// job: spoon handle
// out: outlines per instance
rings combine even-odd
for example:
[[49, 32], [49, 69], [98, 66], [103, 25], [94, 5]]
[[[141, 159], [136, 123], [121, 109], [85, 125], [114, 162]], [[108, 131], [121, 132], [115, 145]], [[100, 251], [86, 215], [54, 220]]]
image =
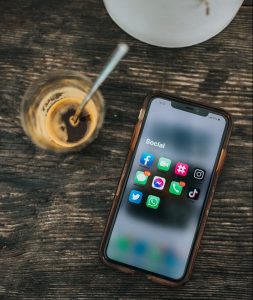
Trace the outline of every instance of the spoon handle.
[[125, 55], [128, 51], [129, 47], [125, 44], [120, 42], [112, 54], [106, 65], [105, 65], [100, 74], [92, 86], [90, 90], [84, 98], [76, 111], [74, 115], [74, 121], [76, 122], [82, 111], [84, 107], [104, 81], [114, 69], [120, 61]]

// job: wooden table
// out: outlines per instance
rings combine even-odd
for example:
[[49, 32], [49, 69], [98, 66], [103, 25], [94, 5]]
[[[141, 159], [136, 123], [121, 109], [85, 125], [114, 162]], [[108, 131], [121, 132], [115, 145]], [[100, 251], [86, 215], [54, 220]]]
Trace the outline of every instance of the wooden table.
[[[151, 46], [137, 41], [120, 30], [109, 17], [101, 0], [48, 1], [28, 0], [12, 1], [0, 0], [0, 217], [0, 299], [202, 299], [251, 299], [252, 260], [251, 159], [252, 58], [251, 25], [252, 1], [246, 2], [231, 25], [219, 35], [204, 43], [190, 48], [169, 50]], [[191, 281], [180, 289], [171, 289], [149, 282], [142, 275], [130, 276], [108, 268], [98, 260], [98, 247], [117, 183], [127, 152], [132, 131], [145, 95], [152, 89], [164, 89], [175, 95], [202, 101], [227, 109], [234, 117], [234, 127], [224, 171], [219, 181], [202, 244]], [[19, 107], [22, 96], [32, 81], [41, 75], [55, 69], [67, 69], [83, 71], [94, 80], [107, 57], [118, 41], [126, 41], [131, 47], [130, 53], [101, 88], [107, 103], [107, 114], [103, 129], [97, 140], [83, 152], [58, 156], [37, 149], [24, 134], [20, 126]]]

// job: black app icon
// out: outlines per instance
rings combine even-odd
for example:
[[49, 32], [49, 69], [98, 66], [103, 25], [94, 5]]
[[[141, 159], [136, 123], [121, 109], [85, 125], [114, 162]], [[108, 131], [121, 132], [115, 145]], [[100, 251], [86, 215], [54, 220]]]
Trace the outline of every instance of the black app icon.
[[194, 172], [193, 177], [198, 180], [203, 180], [205, 175], [205, 170], [197, 168], [197, 169], [194, 170]]
[[200, 190], [200, 189], [194, 187], [190, 187], [188, 190], [187, 194], [188, 198], [195, 200], [197, 200], [199, 198]]

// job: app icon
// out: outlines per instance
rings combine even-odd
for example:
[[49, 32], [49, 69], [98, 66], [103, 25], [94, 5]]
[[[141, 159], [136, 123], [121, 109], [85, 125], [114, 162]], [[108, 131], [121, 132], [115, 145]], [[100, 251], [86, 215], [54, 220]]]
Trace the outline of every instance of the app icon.
[[145, 175], [145, 173], [141, 171], [137, 171], [134, 179], [134, 183], [141, 185], [145, 185], [147, 183], [148, 177], [146, 173]]
[[178, 258], [176, 252], [171, 249], [166, 249], [164, 254], [164, 259], [165, 263], [171, 267], [177, 267], [178, 265]]
[[143, 193], [139, 191], [135, 190], [131, 190], [130, 194], [129, 195], [129, 199], [128, 197], [129, 202], [137, 204], [140, 204], [143, 196]]
[[153, 209], [157, 209], [159, 207], [160, 199], [159, 197], [153, 195], [149, 195], [146, 202], [146, 206]]
[[155, 157], [154, 156], [153, 154], [149, 153], [145, 153], [147, 152], [143, 153], [142, 154], [140, 160], [140, 164], [144, 166], [149, 167], [151, 166], [153, 162]]
[[171, 160], [167, 158], [161, 157], [160, 156], [158, 163], [157, 168], [162, 171], [168, 171], [170, 167], [171, 163]]
[[158, 176], [155, 176], [153, 179], [152, 186], [153, 188], [161, 190], [164, 188], [166, 180], [164, 180], [166, 179]]
[[151, 261], [161, 261], [163, 258], [163, 249], [161, 249], [156, 246], [151, 245], [151, 246], [148, 253], [149, 257]]
[[117, 247], [118, 245], [119, 250], [124, 251], [128, 250], [130, 248], [131, 242], [130, 244], [130, 239], [127, 237], [123, 236], [119, 236], [117, 240], [116, 239]]
[[172, 181], [170, 185], [169, 192], [175, 195], [181, 195], [184, 185], [185, 187], [185, 182], [179, 181], [181, 182], [173, 181]]
[[183, 162], [178, 162], [176, 165], [175, 170], [175, 174], [182, 176], [186, 176], [188, 171], [188, 164], [182, 163]]
[[135, 245], [133, 247], [133, 251], [134, 251], [136, 255], [144, 255], [147, 250], [148, 246], [146, 242], [139, 240], [138, 239], [135, 243]]
[[205, 171], [201, 169], [198, 169], [198, 168], [194, 170], [194, 178], [199, 180], [203, 180], [205, 175]]
[[190, 187], [187, 193], [188, 198], [196, 200], [199, 198], [200, 190], [200, 189], [194, 187]]

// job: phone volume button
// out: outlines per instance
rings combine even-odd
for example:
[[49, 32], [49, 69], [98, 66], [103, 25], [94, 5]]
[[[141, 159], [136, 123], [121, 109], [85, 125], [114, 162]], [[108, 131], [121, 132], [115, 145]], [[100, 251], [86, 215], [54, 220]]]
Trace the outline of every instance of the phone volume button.
[[144, 114], [144, 110], [142, 107], [139, 112], [138, 119], [140, 121], [144, 120], [143, 119]]
[[217, 165], [216, 172], [217, 174], [221, 174], [220, 173], [223, 167], [227, 152], [226, 149], [222, 149], [220, 157]]
[[138, 136], [141, 122], [137, 122], [137, 124], [135, 125], [133, 134], [131, 140], [130, 146], [130, 150], [132, 150], [133, 152]]
[[136, 131], [136, 129], [137, 123], [134, 127], [134, 128], [131, 138], [130, 145], [130, 149], [132, 147], [132, 143], [133, 143]]
[[140, 109], [138, 117], [139, 120], [140, 118], [142, 113], [142, 109]]

